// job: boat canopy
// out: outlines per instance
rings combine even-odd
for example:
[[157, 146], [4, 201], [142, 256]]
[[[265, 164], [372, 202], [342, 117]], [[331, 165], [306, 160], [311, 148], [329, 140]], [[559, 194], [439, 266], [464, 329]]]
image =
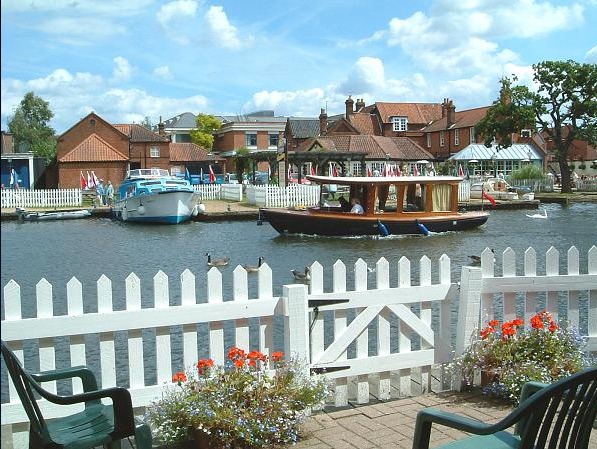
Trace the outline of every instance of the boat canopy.
[[351, 185], [364, 185], [392, 184], [396, 185], [405, 184], [445, 184], [458, 183], [462, 182], [462, 178], [454, 176], [417, 176], [371, 177], [342, 177], [324, 176], [308, 175], [305, 177], [313, 183], [322, 184]]

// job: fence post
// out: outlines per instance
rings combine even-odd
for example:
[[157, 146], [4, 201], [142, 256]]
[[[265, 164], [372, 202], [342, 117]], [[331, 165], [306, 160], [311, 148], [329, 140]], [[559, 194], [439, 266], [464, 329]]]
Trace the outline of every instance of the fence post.
[[482, 272], [481, 268], [467, 266], [463, 266], [461, 273], [460, 291], [456, 330], [456, 355], [460, 355], [469, 345], [470, 336], [480, 327], [481, 307]]
[[307, 286], [298, 284], [296, 285], [287, 285], [283, 286], [283, 297], [286, 302], [285, 325], [285, 331], [289, 337], [284, 339], [285, 353], [288, 357], [296, 357], [300, 360], [305, 362], [305, 370], [309, 370], [310, 358], [309, 325], [308, 301], [307, 296]]

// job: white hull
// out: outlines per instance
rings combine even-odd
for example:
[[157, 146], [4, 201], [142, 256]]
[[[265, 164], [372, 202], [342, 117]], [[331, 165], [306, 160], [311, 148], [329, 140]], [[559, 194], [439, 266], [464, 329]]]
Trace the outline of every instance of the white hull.
[[184, 222], [189, 220], [192, 216], [197, 214], [197, 206], [200, 200], [200, 196], [198, 193], [186, 191], [164, 191], [155, 193], [125, 198], [117, 201], [114, 206], [113, 213], [116, 218], [126, 222], [142, 222], [165, 223], [175, 224]]

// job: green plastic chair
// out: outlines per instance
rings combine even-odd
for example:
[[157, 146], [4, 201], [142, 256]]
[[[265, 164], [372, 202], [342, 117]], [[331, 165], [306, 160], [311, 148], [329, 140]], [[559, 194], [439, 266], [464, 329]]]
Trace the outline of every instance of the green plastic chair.
[[[139, 449], [150, 449], [152, 445], [151, 431], [146, 424], [135, 420], [130, 393], [126, 388], [115, 387], [98, 390], [96, 378], [91, 370], [84, 366], [80, 366], [34, 374], [25, 370], [15, 355], [2, 339], [1, 348], [3, 357], [22, 404], [30, 421], [29, 449], [84, 449], [102, 446], [107, 448], [118, 447], [122, 439], [134, 436], [135, 446]], [[43, 415], [35, 398], [35, 393], [51, 403], [62, 405], [85, 403], [84, 411], [63, 417], [46, 420]], [[79, 377], [82, 381], [84, 392], [67, 396], [53, 394], [42, 387], [41, 382], [72, 378]], [[101, 398], [109, 398], [112, 404], [106, 405], [101, 402]]]
[[[519, 404], [511, 413], [496, 424], [488, 424], [463, 416], [431, 408], [422, 409], [417, 416], [412, 449], [428, 449], [432, 425], [434, 423], [473, 434], [463, 439], [441, 446], [440, 449], [546, 449], [587, 449], [597, 413], [597, 368], [590, 368], [549, 385], [536, 382], [528, 382], [523, 387]], [[514, 432], [506, 430], [515, 425]]]

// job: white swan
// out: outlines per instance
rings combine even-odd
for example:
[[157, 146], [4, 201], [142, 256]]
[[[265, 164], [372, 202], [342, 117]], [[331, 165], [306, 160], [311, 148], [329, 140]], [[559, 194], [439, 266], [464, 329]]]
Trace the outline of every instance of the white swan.
[[547, 211], [544, 207], [543, 210], [543, 214], [539, 213], [533, 214], [526, 214], [527, 217], [532, 218], [537, 218], [546, 219], [548, 218], [547, 213]]

